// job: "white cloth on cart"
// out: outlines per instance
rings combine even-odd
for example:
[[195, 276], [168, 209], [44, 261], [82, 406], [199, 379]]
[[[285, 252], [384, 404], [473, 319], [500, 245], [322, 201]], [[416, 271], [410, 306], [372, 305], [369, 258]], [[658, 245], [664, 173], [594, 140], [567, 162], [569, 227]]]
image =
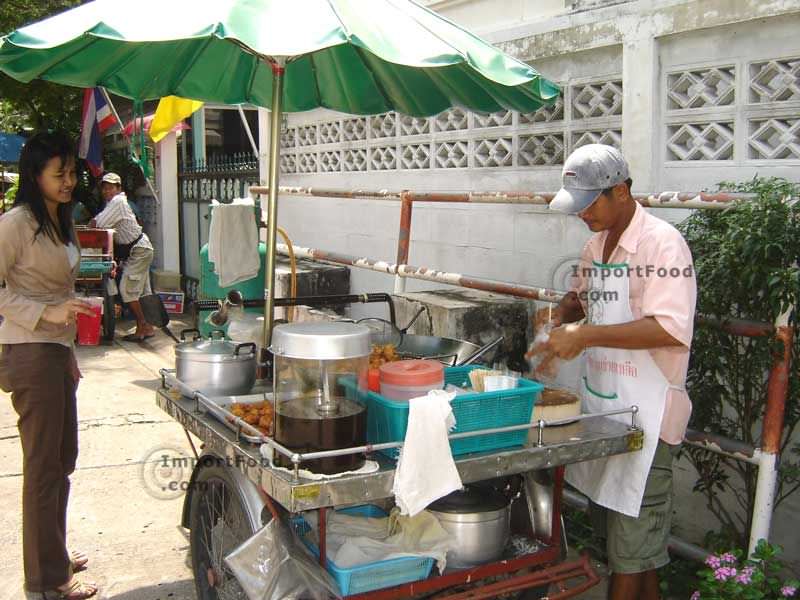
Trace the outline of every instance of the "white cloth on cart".
[[228, 287], [257, 276], [260, 269], [259, 238], [254, 209], [254, 200], [245, 198], [233, 200], [232, 204], [221, 204], [212, 199], [211, 222], [210, 226], [208, 248], [209, 261], [214, 264], [214, 270], [218, 277], [220, 287]]
[[431, 390], [427, 395], [409, 400], [409, 414], [406, 435], [396, 469], [393, 490], [398, 505], [403, 515], [414, 516], [421, 512], [432, 502], [454, 491], [462, 488], [462, 482], [454, 461], [448, 439], [448, 433], [455, 427], [456, 423], [450, 403], [456, 394], [442, 390]]
[[[387, 517], [361, 517], [329, 510], [326, 522], [326, 549], [328, 558], [339, 568], [349, 568], [401, 557], [434, 558], [441, 573], [446, 567], [446, 556], [448, 551], [455, 549], [455, 541], [431, 512], [425, 510], [413, 517], [401, 516], [397, 508]], [[310, 511], [303, 514], [304, 519], [309, 523], [312, 540], [316, 543], [318, 511]]]

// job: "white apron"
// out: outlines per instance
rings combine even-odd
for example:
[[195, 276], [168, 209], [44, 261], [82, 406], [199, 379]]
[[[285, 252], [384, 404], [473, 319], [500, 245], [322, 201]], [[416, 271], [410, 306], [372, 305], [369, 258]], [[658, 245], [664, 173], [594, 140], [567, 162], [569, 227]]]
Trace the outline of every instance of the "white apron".
[[[638, 517], [647, 477], [657, 448], [666, 399], [670, 384], [647, 350], [633, 350], [599, 347], [586, 349], [582, 381], [580, 387], [584, 413], [593, 413], [639, 406], [635, 423], [644, 430], [643, 448], [639, 451], [570, 465], [567, 469], [566, 480], [598, 505], [632, 517]], [[595, 272], [589, 284], [587, 322], [597, 325], [610, 325], [630, 322], [634, 320], [630, 305], [628, 264], [607, 265], [594, 261]], [[610, 417], [626, 424], [631, 424], [631, 414]]]

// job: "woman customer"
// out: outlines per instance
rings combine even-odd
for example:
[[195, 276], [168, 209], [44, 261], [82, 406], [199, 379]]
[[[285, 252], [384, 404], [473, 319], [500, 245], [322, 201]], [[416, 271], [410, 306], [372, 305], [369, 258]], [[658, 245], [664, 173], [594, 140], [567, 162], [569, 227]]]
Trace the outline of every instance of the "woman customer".
[[75, 145], [67, 136], [57, 133], [39, 133], [30, 138], [23, 148], [20, 158], [20, 185], [13, 208], [0, 218], [0, 281], [5, 281], [5, 287], [0, 290], [0, 313], [4, 318], [0, 330], [0, 388], [11, 393], [12, 404], [19, 417], [18, 426], [23, 454], [23, 545], [25, 586], [30, 598], [79, 600], [97, 594], [96, 585], [81, 582], [73, 576], [75, 571], [85, 569], [88, 558], [80, 553], [70, 555], [66, 548], [66, 511], [70, 485], [69, 476], [74, 470], [78, 451], [76, 401], [76, 390], [80, 376], [73, 349], [77, 314], [92, 315], [89, 305], [74, 298], [74, 284], [79, 268], [80, 254], [72, 220], [72, 194], [77, 182]]

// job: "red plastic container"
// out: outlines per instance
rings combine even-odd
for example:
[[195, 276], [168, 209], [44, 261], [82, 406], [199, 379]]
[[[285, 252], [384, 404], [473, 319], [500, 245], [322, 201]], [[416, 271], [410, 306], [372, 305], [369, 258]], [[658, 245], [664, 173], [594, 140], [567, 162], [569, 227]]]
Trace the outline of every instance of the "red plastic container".
[[76, 319], [77, 329], [77, 337], [79, 345], [99, 345], [100, 341], [102, 317], [102, 305], [92, 305], [91, 309], [94, 315], [90, 316], [82, 314], [78, 314]]
[[386, 398], [395, 401], [406, 401], [412, 398], [426, 395], [430, 390], [444, 388], [444, 366], [436, 360], [420, 359], [422, 360], [409, 360], [386, 363], [380, 367], [380, 394]]

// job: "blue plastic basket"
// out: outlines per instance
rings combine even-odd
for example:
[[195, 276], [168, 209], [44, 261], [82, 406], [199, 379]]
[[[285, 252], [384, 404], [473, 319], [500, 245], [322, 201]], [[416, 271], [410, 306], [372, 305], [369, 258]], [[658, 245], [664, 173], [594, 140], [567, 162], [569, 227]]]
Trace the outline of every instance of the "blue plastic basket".
[[80, 265], [79, 276], [84, 276], [82, 277], [101, 275], [110, 272], [113, 267], [113, 263], [109, 261], [93, 261], [81, 260]]
[[[456, 421], [456, 426], [452, 433], [458, 433], [525, 424], [530, 422], [533, 407], [543, 388], [541, 383], [521, 378], [516, 389], [479, 393], [475, 392], [456, 395], [451, 404]], [[369, 391], [366, 395], [368, 410], [367, 440], [372, 444], [400, 441], [404, 440], [408, 422], [409, 406], [407, 402], [394, 401]], [[454, 456], [477, 452], [482, 452], [524, 445], [527, 439], [528, 430], [517, 431], [477, 436], [450, 441], [450, 445]], [[445, 383], [463, 387], [470, 386], [469, 374], [472, 370], [484, 367], [472, 366], [445, 368]], [[397, 449], [381, 451], [388, 456], [395, 458], [400, 454]]]
[[[327, 560], [327, 570], [335, 580], [343, 597], [426, 579], [430, 574], [434, 564], [434, 558], [401, 557], [348, 568], [339, 567], [331, 559]], [[320, 548], [306, 535], [312, 530], [309, 524], [301, 514], [291, 519], [292, 525], [305, 546], [318, 558]], [[338, 510], [347, 515], [378, 518], [388, 516], [381, 508], [373, 505], [365, 505]]]

